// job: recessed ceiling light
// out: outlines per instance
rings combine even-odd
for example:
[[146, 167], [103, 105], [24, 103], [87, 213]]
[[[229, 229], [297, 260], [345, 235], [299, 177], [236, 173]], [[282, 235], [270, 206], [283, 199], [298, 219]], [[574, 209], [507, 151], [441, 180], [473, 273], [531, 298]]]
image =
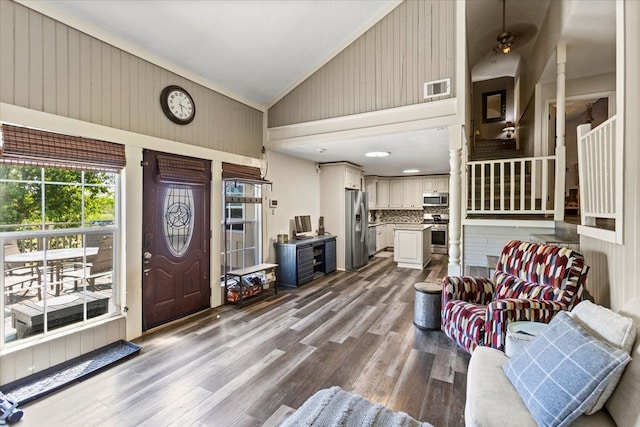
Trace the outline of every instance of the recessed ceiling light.
[[390, 152], [382, 151], [376, 151], [372, 152], [368, 152], [364, 155], [367, 157], [385, 157], [390, 155]]
[[421, 171], [417, 169], [407, 169], [402, 172], [406, 174], [413, 173], [417, 173]]
[[323, 153], [327, 150], [324, 148], [319, 148], [318, 147], [317, 152], [322, 154]]

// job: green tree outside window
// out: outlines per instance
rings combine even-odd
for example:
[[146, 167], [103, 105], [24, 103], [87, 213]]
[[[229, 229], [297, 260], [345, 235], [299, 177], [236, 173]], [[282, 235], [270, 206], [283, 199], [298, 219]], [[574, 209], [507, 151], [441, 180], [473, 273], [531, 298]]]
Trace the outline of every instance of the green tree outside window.
[[[115, 175], [107, 172], [90, 172], [66, 169], [30, 167], [0, 164], [0, 231], [14, 231], [40, 229], [47, 224], [51, 224], [56, 228], [79, 228], [88, 226], [92, 222], [107, 222], [115, 220]], [[44, 217], [42, 206], [44, 198]], [[84, 212], [84, 224], [81, 220]]]

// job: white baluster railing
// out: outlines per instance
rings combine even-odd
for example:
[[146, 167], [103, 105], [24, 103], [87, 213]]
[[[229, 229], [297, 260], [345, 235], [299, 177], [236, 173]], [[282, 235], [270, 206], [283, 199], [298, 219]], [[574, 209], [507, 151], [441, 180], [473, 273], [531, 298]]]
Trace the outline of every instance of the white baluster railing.
[[480, 161], [472, 161], [467, 163], [469, 191], [467, 214], [554, 214], [554, 208], [553, 204], [554, 181], [549, 172], [555, 170], [556, 156], [514, 158]]
[[[617, 116], [613, 116], [593, 130], [589, 130], [587, 126], [579, 126], [578, 131], [578, 155], [580, 190], [580, 203], [581, 225], [588, 227], [600, 228], [597, 224], [596, 219], [613, 220], [609, 228], [613, 234], [610, 238], [604, 233], [595, 234], [596, 237], [620, 243], [622, 234], [622, 144], [617, 140], [616, 129], [618, 125]], [[586, 232], [580, 234], [590, 234]]]

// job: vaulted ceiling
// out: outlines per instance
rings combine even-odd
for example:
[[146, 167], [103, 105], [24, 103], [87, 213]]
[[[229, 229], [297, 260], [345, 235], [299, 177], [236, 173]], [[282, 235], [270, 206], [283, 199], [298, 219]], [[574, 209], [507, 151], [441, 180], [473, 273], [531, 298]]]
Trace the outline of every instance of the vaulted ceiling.
[[46, 2], [52, 7], [89, 23], [121, 39], [183, 68], [189, 70], [226, 89], [232, 94], [256, 104], [268, 106], [347, 45], [352, 40], [378, 21], [398, 4], [398, 0], [328, 0], [324, 1], [312, 0], [216, 0], [212, 1], [194, 0], [130, 0], [124, 1], [102, 0], [37, 0]]
[[[108, 33], [112, 39], [148, 52], [180, 68], [203, 77], [221, 92], [264, 111], [398, 5], [400, 0], [162, 0], [132, 0], [124, 1], [102, 0], [17, 0], [31, 7], [45, 7]], [[535, 39], [547, 16], [550, 0], [506, 0], [505, 28], [517, 33], [513, 55], [499, 55], [492, 52], [496, 36], [502, 29], [502, 0], [466, 0], [468, 56], [475, 80], [513, 74], [521, 57], [526, 60], [535, 44]], [[447, 134], [440, 129], [426, 129], [417, 133], [385, 136], [348, 141], [349, 150], [345, 149], [346, 141], [329, 141], [308, 146], [306, 151], [293, 147], [283, 152], [315, 161], [347, 160], [362, 165], [369, 174], [396, 175], [406, 168], [420, 168], [422, 173], [443, 173], [448, 171]], [[567, 66], [567, 77], [610, 72], [615, 60], [615, 49], [599, 63], [589, 51], [589, 43], [615, 44], [615, 10], [610, 0], [562, 0], [570, 3], [572, 15], [569, 25], [562, 30], [563, 37], [568, 43], [580, 41], [586, 48], [571, 52], [573, 62]], [[388, 164], [362, 158], [363, 151], [373, 148], [394, 151], [394, 159]], [[420, 145], [413, 142], [426, 139], [435, 142], [444, 149], [425, 153], [418, 151]], [[321, 156], [318, 149], [325, 149], [331, 145], [343, 148], [337, 151], [341, 157], [329, 157], [326, 150]], [[551, 60], [542, 78], [555, 79], [555, 64]]]

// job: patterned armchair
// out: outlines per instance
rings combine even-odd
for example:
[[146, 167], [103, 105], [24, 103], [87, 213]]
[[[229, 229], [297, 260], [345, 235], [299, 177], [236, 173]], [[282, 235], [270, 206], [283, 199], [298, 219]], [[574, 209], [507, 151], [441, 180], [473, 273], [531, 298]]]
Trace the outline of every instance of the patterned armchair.
[[512, 322], [522, 320], [535, 321], [548, 323], [559, 310], [569, 310], [581, 300], [585, 280], [589, 269], [580, 253], [566, 248], [513, 240], [505, 245], [500, 256], [492, 279], [477, 277], [444, 277], [443, 282], [442, 305], [442, 329], [445, 334], [470, 353], [478, 346], [489, 346], [504, 351], [507, 324]]

